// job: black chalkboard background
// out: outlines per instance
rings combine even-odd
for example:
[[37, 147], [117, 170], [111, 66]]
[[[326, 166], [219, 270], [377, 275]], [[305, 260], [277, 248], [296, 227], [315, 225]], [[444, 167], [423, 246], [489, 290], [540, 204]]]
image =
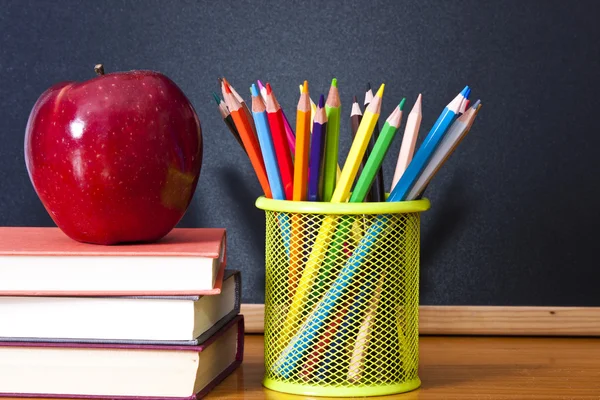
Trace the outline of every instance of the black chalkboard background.
[[[270, 81], [293, 124], [299, 83], [308, 78], [313, 96], [327, 91], [331, 78], [338, 77], [343, 106], [341, 154], [344, 158], [350, 146], [349, 117], [352, 94], [362, 97], [366, 82], [387, 83], [382, 114], [386, 117], [404, 95], [409, 110], [419, 92], [424, 94], [424, 113], [421, 140], [444, 107], [467, 83], [473, 88], [472, 99], [482, 98], [483, 107], [470, 134], [426, 191], [433, 208], [422, 216], [422, 259], [421, 304], [444, 305], [560, 305], [600, 306], [600, 264], [597, 259], [600, 191], [600, 134], [598, 120], [600, 81], [600, 2], [594, 1], [381, 1], [299, 1], [216, 2], [200, 1], [1, 1], [0, 6], [0, 226], [53, 226], [30, 183], [23, 160], [23, 135], [29, 111], [40, 94], [56, 81], [92, 79], [94, 64], [102, 62], [107, 71], [153, 69], [170, 76], [190, 98], [201, 120], [205, 143], [203, 167], [194, 200], [180, 227], [227, 227], [230, 267], [243, 270], [244, 303], [261, 303], [264, 298], [264, 214], [253, 205], [261, 189], [246, 158], [220, 119], [209, 92], [218, 90], [217, 77], [225, 75], [244, 96], [252, 80]], [[384, 167], [386, 182], [389, 186], [401, 137], [396, 138]]]

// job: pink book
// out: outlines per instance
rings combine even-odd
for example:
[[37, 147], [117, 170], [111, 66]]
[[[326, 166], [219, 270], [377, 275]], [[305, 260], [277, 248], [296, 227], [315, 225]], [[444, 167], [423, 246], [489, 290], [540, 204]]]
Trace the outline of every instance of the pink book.
[[243, 361], [244, 327], [244, 317], [239, 315], [201, 344], [194, 346], [161, 345], [56, 343], [38, 342], [0, 342], [0, 396], [5, 397], [130, 399], [197, 399], [203, 397], [228, 376]]
[[70, 239], [57, 228], [0, 227], [0, 295], [41, 296], [114, 296], [141, 295], [207, 295], [220, 293], [223, 274], [226, 264], [226, 230], [219, 228], [176, 228], [158, 242], [153, 243], [106, 246], [82, 243]]

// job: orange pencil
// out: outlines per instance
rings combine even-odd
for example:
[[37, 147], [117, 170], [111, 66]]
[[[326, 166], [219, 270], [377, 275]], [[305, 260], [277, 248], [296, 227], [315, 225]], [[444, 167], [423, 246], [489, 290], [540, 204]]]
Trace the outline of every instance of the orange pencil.
[[[308, 90], [308, 82], [304, 81], [297, 109], [295, 153], [294, 165], [293, 198], [294, 201], [303, 201], [307, 200], [308, 181], [308, 170], [310, 143], [310, 125], [311, 111], [310, 100]], [[289, 283], [289, 292], [293, 293], [296, 288], [298, 278], [300, 275], [300, 270], [302, 254], [303, 228], [300, 214], [293, 213], [291, 217], [290, 258]]]
[[303, 201], [307, 199], [308, 175], [308, 169], [310, 142], [310, 130], [311, 108], [308, 90], [308, 82], [304, 81], [302, 92], [297, 107], [296, 132], [296, 143], [294, 165], [294, 173], [293, 196], [293, 201]]
[[253, 131], [249, 120], [246, 114], [243, 110], [241, 104], [233, 94], [228, 84], [224, 80], [224, 85], [225, 91], [224, 95], [226, 104], [229, 110], [250, 160], [266, 198], [272, 198], [272, 196], [264, 162], [258, 141]]

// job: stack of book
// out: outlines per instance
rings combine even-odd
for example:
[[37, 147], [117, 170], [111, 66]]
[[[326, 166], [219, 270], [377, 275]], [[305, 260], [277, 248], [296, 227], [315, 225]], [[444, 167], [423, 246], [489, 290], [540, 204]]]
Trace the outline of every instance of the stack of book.
[[226, 233], [224, 229], [176, 229], [157, 243], [102, 246], [74, 242], [56, 228], [12, 228], [0, 228], [0, 396], [81, 398], [88, 397], [115, 398], [199, 398], [207, 393], [242, 362], [244, 321], [239, 312], [241, 292], [240, 272], [226, 269]]

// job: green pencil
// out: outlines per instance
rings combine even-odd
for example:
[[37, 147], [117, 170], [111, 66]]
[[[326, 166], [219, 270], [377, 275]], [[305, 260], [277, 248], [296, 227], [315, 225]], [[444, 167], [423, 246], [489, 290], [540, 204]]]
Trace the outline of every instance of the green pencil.
[[402, 111], [405, 100], [404, 98], [388, 118], [385, 123], [377, 141], [370, 155], [356, 184], [349, 202], [362, 202], [368, 192], [388, 150], [391, 143], [399, 127], [402, 116]]
[[338, 158], [339, 135], [340, 125], [341, 103], [337, 86], [337, 79], [333, 78], [325, 106], [328, 122], [327, 127], [324, 163], [323, 188], [323, 201], [328, 202], [330, 201], [336, 185]]

